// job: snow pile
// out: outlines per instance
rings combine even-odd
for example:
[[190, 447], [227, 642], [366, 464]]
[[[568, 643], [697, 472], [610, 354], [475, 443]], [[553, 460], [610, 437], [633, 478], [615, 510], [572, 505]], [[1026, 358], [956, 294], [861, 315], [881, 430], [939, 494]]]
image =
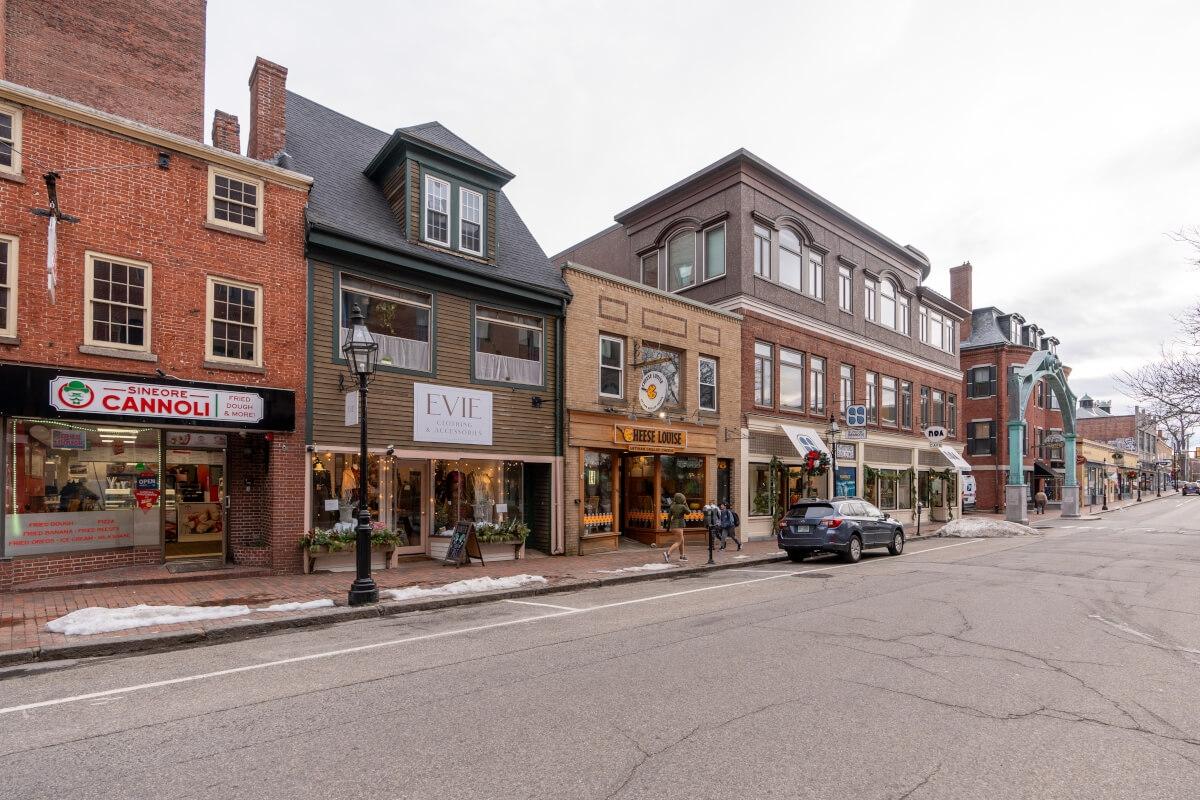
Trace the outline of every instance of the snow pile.
[[112, 609], [101, 607], [91, 607], [77, 610], [46, 623], [47, 630], [68, 635], [90, 635], [120, 631], [134, 628], [228, 618], [244, 616], [254, 612], [288, 612], [333, 607], [334, 603], [330, 598], [312, 601], [284, 603], [256, 609], [243, 605], [213, 606], [176, 606], [166, 605], [156, 606], [141, 604], [130, 607]]
[[1019, 536], [1040, 535], [1038, 531], [1028, 526], [1001, 520], [974, 518], [968, 517], [952, 521], [939, 530], [938, 536], [945, 537], [972, 538], [998, 538]]
[[655, 572], [673, 569], [676, 565], [663, 562], [659, 562], [611, 570], [594, 570], [598, 573], [613, 574], [625, 574], [634, 573]]
[[458, 595], [505, 589], [511, 589], [534, 584], [548, 584], [547, 579], [541, 576], [520, 574], [501, 578], [483, 577], [462, 580], [437, 587], [425, 588], [417, 586], [385, 590], [380, 594], [391, 599], [402, 600]]
[[262, 608], [254, 609], [255, 611], [268, 612], [290, 612], [332, 607], [335, 605], [332, 599], [321, 599], [317, 600], [302, 602], [294, 602], [277, 604]]

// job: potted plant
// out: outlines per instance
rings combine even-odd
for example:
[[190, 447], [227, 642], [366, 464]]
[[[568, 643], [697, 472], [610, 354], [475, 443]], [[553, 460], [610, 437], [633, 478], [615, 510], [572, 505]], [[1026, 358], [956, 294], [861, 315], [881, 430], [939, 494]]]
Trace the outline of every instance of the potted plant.
[[[314, 528], [301, 536], [298, 545], [302, 552], [304, 574], [310, 574], [315, 567], [316, 557], [345, 550], [352, 552], [356, 549], [357, 533], [353, 528], [330, 529]], [[381, 522], [372, 522], [371, 527], [371, 551], [383, 553], [386, 569], [395, 566], [397, 548], [407, 544], [405, 536], [392, 530]]]
[[522, 558], [524, 554], [524, 543], [530, 532], [528, 525], [521, 518], [514, 518], [498, 523], [483, 522], [475, 524], [475, 535], [485, 559], [505, 560], [509, 558], [516, 559]]

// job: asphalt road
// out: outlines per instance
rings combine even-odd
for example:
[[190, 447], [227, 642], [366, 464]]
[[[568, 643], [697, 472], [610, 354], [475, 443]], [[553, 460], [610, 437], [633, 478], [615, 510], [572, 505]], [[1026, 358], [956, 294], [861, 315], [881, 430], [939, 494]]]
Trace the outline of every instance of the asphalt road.
[[904, 557], [870, 554], [857, 566], [828, 561], [707, 575], [535, 598], [539, 605], [504, 602], [334, 626], [218, 646], [6, 673], [0, 684], [0, 795], [8, 800], [82, 798], [548, 798], [1196, 798], [1200, 782], [1200, 498], [1173, 497], [1096, 521], [1060, 522], [1042, 536], [984, 541], [935, 540], [912, 544]]

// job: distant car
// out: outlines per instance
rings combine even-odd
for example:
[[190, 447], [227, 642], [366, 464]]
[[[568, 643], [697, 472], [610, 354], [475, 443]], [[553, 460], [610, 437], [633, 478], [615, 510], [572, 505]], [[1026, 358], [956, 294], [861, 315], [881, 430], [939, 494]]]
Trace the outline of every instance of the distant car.
[[886, 547], [892, 555], [900, 555], [904, 550], [905, 534], [901, 524], [871, 504], [859, 498], [835, 498], [831, 500], [810, 500], [793, 505], [780, 521], [777, 533], [778, 545], [792, 561], [799, 562], [809, 556], [823, 552], [838, 553], [846, 562], [858, 562], [864, 549]]
[[1186, 496], [1190, 494], [1196, 495], [1200, 495], [1200, 484], [1193, 482], [1188, 482], [1183, 485], [1182, 494]]

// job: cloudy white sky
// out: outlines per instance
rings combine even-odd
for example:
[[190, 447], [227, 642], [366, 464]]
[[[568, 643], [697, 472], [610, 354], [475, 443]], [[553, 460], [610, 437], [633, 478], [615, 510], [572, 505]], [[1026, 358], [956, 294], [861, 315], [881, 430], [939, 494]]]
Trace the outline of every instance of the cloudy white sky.
[[207, 106], [237, 113], [248, 129], [247, 74], [257, 54], [289, 67], [289, 88], [384, 130], [437, 119], [517, 174], [507, 191], [548, 254], [610, 225], [613, 214], [737, 148], [744, 146], [902, 243], [912, 243], [931, 256], [933, 288], [948, 293], [948, 268], [969, 259], [975, 266], [975, 303], [1020, 312], [1059, 337], [1076, 393], [1120, 399], [1109, 376], [1153, 357], [1174, 331], [1173, 316], [1200, 297], [1200, 271], [1188, 265], [1189, 251], [1165, 234], [1200, 222], [1200, 108], [1196, 101], [1200, 56], [1200, 2], [1014, 0], [723, 2], [524, 2], [399, 2], [279, 0], [209, 0]]

